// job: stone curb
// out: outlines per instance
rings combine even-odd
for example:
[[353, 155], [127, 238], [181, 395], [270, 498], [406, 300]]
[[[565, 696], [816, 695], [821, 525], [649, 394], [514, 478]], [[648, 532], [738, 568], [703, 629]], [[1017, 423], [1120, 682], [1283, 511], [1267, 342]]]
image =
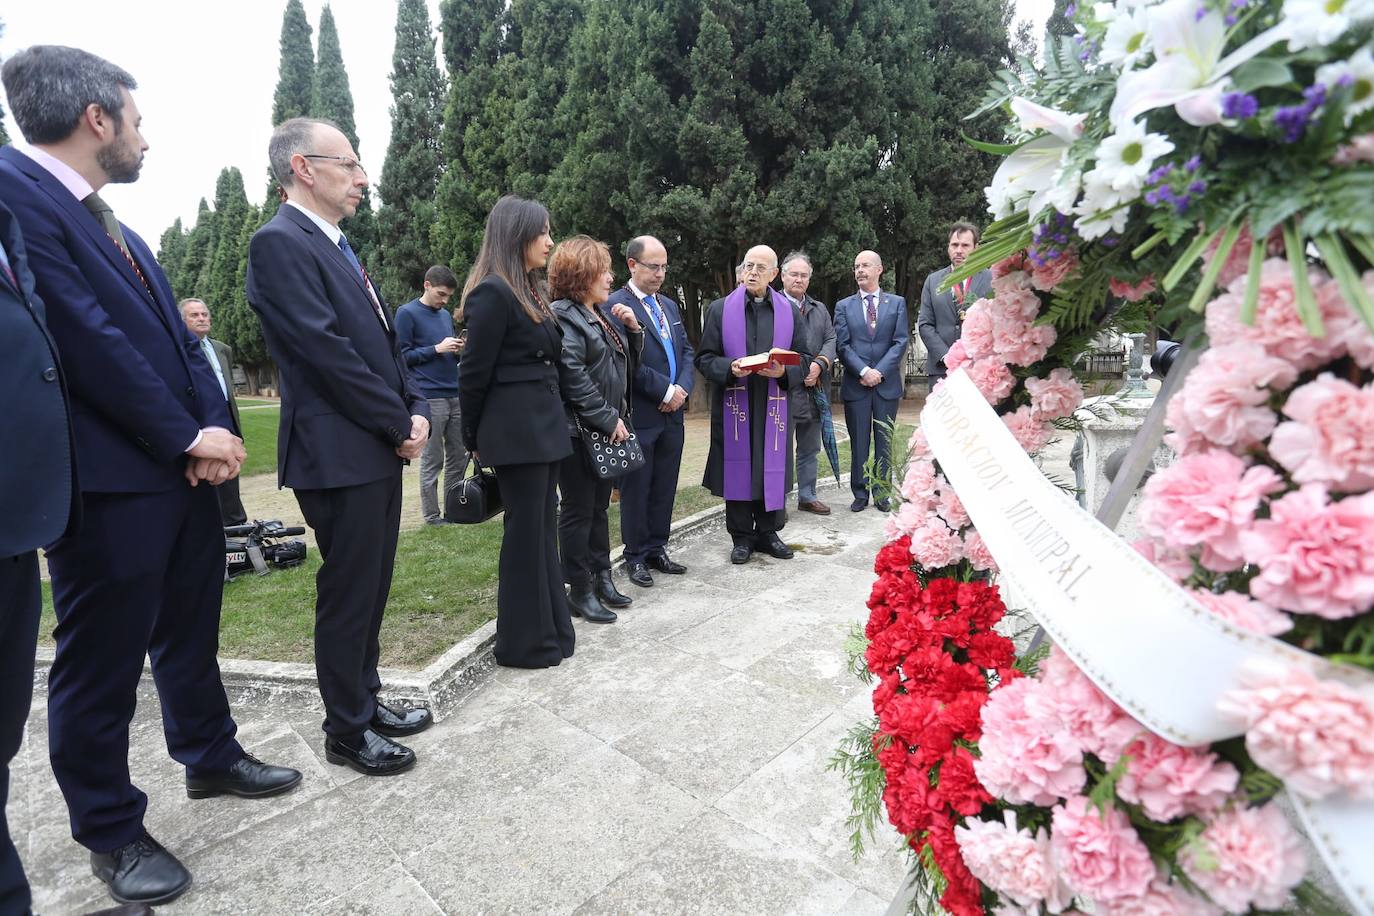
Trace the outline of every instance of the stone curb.
[[[497, 666], [492, 653], [497, 625], [494, 619], [459, 641], [423, 669], [381, 668], [382, 693], [389, 700], [429, 706], [438, 721], [456, 708], [493, 673]], [[280, 708], [284, 706], [310, 713], [323, 713], [313, 664], [235, 659], [220, 659], [221, 678], [232, 706]], [[679, 520], [670, 527], [671, 537], [676, 546], [723, 522], [724, 503]], [[38, 646], [34, 679], [35, 689], [46, 690], [48, 672], [54, 657], [53, 647]], [[611, 552], [612, 566], [621, 563], [623, 544]], [[145, 662], [144, 677], [150, 676], [150, 666]], [[846, 474], [837, 486], [843, 486], [848, 479]]]

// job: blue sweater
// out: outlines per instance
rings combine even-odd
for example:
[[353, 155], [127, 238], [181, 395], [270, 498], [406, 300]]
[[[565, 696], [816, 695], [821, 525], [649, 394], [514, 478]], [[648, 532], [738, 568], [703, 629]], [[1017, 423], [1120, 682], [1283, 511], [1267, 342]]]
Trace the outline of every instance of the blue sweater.
[[415, 385], [426, 398], [453, 398], [459, 396], [457, 354], [436, 352], [435, 345], [446, 337], [454, 336], [454, 324], [452, 314], [446, 308], [432, 309], [417, 299], [400, 306], [395, 315], [396, 332], [401, 350]]

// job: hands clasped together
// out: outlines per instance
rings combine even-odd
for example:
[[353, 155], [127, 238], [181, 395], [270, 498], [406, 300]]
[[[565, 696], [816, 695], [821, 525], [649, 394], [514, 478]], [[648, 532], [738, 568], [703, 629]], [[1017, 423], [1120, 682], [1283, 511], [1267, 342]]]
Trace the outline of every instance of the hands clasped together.
[[212, 485], [218, 485], [239, 475], [246, 453], [242, 439], [222, 427], [207, 427], [201, 431], [200, 441], [188, 452], [189, 459], [185, 471], [185, 476], [193, 487], [198, 485], [202, 480]]

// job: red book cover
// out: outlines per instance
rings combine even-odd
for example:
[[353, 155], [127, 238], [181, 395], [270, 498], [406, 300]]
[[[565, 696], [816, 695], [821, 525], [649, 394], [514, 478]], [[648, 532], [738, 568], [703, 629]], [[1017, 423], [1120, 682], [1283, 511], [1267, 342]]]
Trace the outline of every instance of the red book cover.
[[740, 368], [750, 372], [755, 372], [767, 368], [770, 362], [776, 362], [785, 366], [792, 366], [799, 365], [801, 360], [800, 354], [794, 351], [780, 348], [774, 348], [769, 351], [741, 358], [739, 362]]

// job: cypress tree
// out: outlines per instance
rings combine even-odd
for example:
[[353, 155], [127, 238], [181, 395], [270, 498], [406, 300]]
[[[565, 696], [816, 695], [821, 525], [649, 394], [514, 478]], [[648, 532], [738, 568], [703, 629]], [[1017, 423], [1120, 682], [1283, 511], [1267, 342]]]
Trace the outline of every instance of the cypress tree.
[[213, 214], [206, 199], [201, 198], [196, 221], [186, 238], [184, 249], [175, 274], [169, 273], [175, 296], [179, 299], [196, 296], [196, 286], [202, 269], [212, 256], [211, 241]]
[[177, 217], [172, 225], [161, 234], [156, 258], [174, 289], [187, 246], [187, 236], [180, 217]]
[[421, 288], [424, 271], [436, 261], [429, 234], [435, 221], [435, 193], [442, 170], [440, 135], [447, 83], [435, 60], [435, 44], [425, 0], [399, 0], [396, 24], [392, 74], [391, 136], [378, 188], [382, 203], [377, 215], [378, 236], [382, 265], [379, 275], [384, 296], [394, 305], [408, 300]]
[[[315, 63], [312, 42], [312, 31], [301, 0], [288, 0], [284, 11], [279, 43], [279, 75], [272, 106], [271, 123], [274, 127], [291, 118], [310, 115], [313, 101]], [[269, 167], [266, 200], [270, 204], [278, 200], [278, 182]]]
[[231, 305], [236, 287], [236, 272], [240, 255], [239, 246], [242, 225], [248, 217], [250, 208], [245, 193], [242, 175], [237, 168], [229, 167], [222, 170], [217, 179], [215, 196], [216, 232], [215, 244], [209, 263], [209, 282], [203, 286], [200, 295], [217, 313], [223, 314]]
[[[361, 157], [354, 116], [355, 108], [348, 77], [343, 60], [335, 19], [327, 3], [321, 12], [311, 108], [309, 114], [314, 117], [326, 118], [337, 124], [357, 154]], [[370, 189], [365, 189], [356, 214], [340, 225], [363, 263], [376, 268], [376, 238], [375, 213], [371, 207]]]

